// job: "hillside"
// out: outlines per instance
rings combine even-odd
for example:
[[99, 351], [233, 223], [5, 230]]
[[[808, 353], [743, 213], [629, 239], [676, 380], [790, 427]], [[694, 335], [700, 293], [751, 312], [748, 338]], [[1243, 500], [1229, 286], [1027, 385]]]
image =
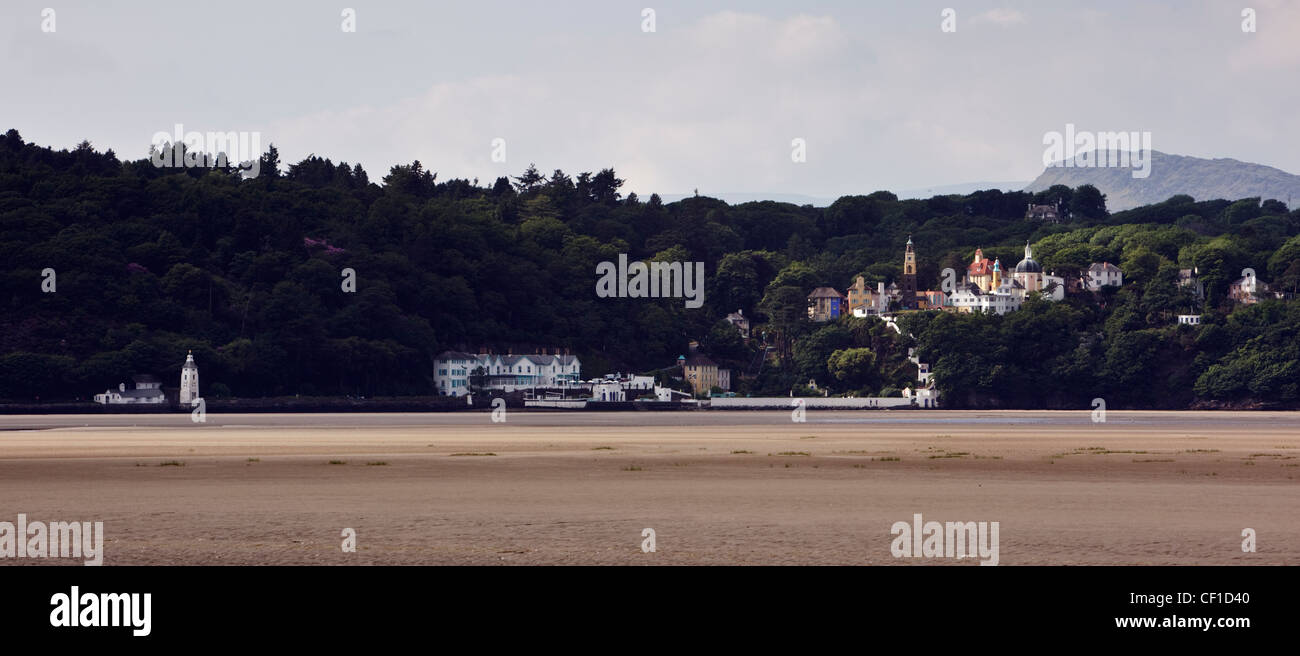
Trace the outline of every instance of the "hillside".
[[[816, 379], [819, 393], [892, 394], [916, 382], [909, 347], [930, 364], [948, 407], [1088, 408], [1091, 398], [1106, 397], [1112, 407], [1185, 407], [1206, 403], [1296, 405], [1300, 396], [1300, 303], [1271, 300], [1243, 308], [1225, 299], [1228, 285], [1247, 266], [1281, 290], [1300, 289], [1300, 212], [1277, 202], [1175, 199], [1111, 215], [1090, 187], [1034, 193], [990, 191], [903, 201], [888, 191], [840, 198], [826, 208], [767, 201], [735, 205], [701, 196], [670, 203], [623, 193], [615, 171], [540, 174], [534, 167], [486, 186], [438, 175], [419, 162], [393, 166], [378, 184], [364, 169], [315, 156], [284, 166], [273, 147], [261, 158], [261, 176], [249, 180], [225, 170], [156, 168], [147, 160], [123, 161], [86, 143], [61, 152], [26, 142], [12, 129], [0, 141], [0, 398], [26, 402], [83, 399], [138, 374], [152, 374], [172, 385], [189, 350], [201, 365], [205, 396], [249, 398], [298, 395], [423, 396], [432, 391], [433, 359], [441, 350], [564, 348], [581, 357], [584, 375], [667, 369], [697, 339], [708, 356], [732, 371], [738, 393], [784, 397]], [[1057, 303], [1035, 300], [1007, 316], [926, 312], [908, 314], [903, 336], [870, 318], [811, 323], [806, 296], [818, 286], [844, 290], [859, 275], [871, 286], [900, 280], [905, 242], [916, 243], [918, 287], [936, 290], [945, 268], [963, 270], [977, 248], [1010, 268], [1030, 242], [1044, 270], [1074, 273], [1103, 260], [1124, 268], [1124, 288], [1102, 294], [1076, 293]], [[677, 298], [605, 298], [597, 295], [597, 266], [625, 258], [704, 265], [703, 306], [695, 309]], [[1024, 220], [1024, 207], [1062, 198], [1074, 217], [1064, 225]], [[1179, 268], [1198, 268], [1208, 298], [1197, 303], [1175, 285]], [[740, 309], [752, 321], [753, 339], [746, 343], [723, 317]], [[1173, 314], [1204, 313], [1200, 326], [1176, 325]]]
[[1090, 183], [1107, 196], [1107, 206], [1113, 212], [1161, 202], [1175, 195], [1186, 194], [1199, 201], [1216, 199], [1235, 200], [1254, 197], [1279, 200], [1300, 199], [1300, 177], [1272, 167], [1225, 158], [1207, 159], [1152, 151], [1151, 174], [1145, 178], [1133, 178], [1131, 168], [1083, 168], [1048, 167], [1024, 190], [1037, 193], [1059, 184], [1073, 188]]

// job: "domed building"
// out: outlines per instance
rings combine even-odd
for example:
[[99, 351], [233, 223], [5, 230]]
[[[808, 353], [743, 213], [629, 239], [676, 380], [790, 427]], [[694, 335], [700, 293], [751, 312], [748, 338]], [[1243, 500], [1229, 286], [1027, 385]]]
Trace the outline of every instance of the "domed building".
[[1033, 259], [1032, 247], [1026, 243], [1024, 258], [1009, 273], [1009, 277], [1004, 277], [1000, 261], [995, 258], [991, 263], [978, 248], [974, 260], [968, 267], [965, 281], [951, 298], [952, 305], [960, 312], [989, 312], [1001, 314], [1018, 310], [1030, 293], [1041, 292], [1050, 300], [1062, 300], [1064, 296], [1064, 279], [1044, 272], [1042, 265]]
[[1013, 277], [1023, 288], [1027, 292], [1041, 291], [1044, 287], [1042, 266], [1033, 259], [1032, 248], [1027, 242], [1024, 257], [1015, 267]]

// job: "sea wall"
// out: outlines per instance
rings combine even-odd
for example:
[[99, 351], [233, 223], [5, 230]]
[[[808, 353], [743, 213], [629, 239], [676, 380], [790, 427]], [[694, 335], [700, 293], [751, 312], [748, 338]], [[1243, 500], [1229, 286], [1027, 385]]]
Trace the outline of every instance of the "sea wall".
[[857, 397], [853, 398], [837, 397], [732, 397], [710, 399], [707, 407], [714, 409], [733, 410], [788, 409], [794, 408], [797, 401], [803, 401], [805, 409], [871, 409], [904, 408], [912, 407], [912, 399], [897, 397]]

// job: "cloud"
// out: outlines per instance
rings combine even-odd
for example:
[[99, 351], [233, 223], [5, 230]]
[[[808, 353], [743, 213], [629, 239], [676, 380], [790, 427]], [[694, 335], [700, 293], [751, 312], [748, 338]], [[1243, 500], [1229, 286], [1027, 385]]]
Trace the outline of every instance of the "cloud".
[[[935, 11], [902, 3], [867, 4], [846, 0], [809, 10], [702, 8], [698, 1], [660, 9], [657, 33], [641, 33], [639, 9], [590, 11], [505, 2], [495, 7], [461, 3], [452, 12], [424, 3], [382, 3], [365, 12], [358, 34], [340, 34], [336, 12], [305, 11], [309, 3], [276, 4], [246, 31], [236, 13], [156, 2], [155, 10], [124, 13], [93, 5], [60, 16], [58, 35], [41, 34], [31, 13], [0, 3], [0, 25], [27, 25], [0, 49], [0, 76], [5, 78], [4, 118], [30, 140], [69, 148], [84, 138], [126, 156], [143, 156], [150, 135], [182, 122], [188, 129], [259, 131], [288, 164], [311, 153], [362, 165], [378, 180], [395, 164], [419, 160], [443, 179], [517, 175], [530, 163], [572, 174], [613, 166], [637, 194], [758, 191], [826, 196], [987, 180], [1027, 180], [1041, 172], [1042, 135], [1070, 123], [1092, 131], [1150, 130], [1162, 151], [1210, 157], [1233, 157], [1300, 172], [1300, 156], [1284, 136], [1300, 132], [1300, 87], [1285, 83], [1300, 73], [1300, 17], [1295, 3], [1257, 0], [1259, 33], [1241, 33], [1239, 8], [1159, 3], [1079, 5], [1036, 4], [1022, 10], [962, 10], [963, 20], [989, 26], [943, 34]], [[223, 57], [158, 56], [191, 51], [195, 44], [230, 40]], [[793, 138], [807, 140], [807, 162], [790, 161]], [[506, 138], [506, 163], [492, 162], [492, 140]]]
[[[295, 161], [310, 152], [361, 161], [377, 180], [394, 164], [415, 160], [447, 177], [478, 177], [482, 183], [501, 175], [516, 175], [531, 161], [547, 172], [559, 166], [569, 173], [614, 166], [638, 193], [682, 191], [722, 179], [739, 187], [788, 184], [792, 171], [790, 140], [801, 135], [817, 145], [809, 147], [829, 165], [830, 144], [837, 136], [829, 127], [855, 123], [873, 104], [843, 80], [844, 62], [851, 59], [850, 40], [837, 22], [827, 17], [799, 15], [784, 19], [727, 11], [709, 15], [679, 30], [649, 36], [646, 49], [613, 49], [602, 62], [598, 77], [562, 65], [528, 74], [484, 76], [437, 84], [417, 95], [388, 105], [359, 105], [348, 109], [318, 111], [276, 121], [262, 140], [275, 142], [286, 160]], [[491, 162], [491, 141], [498, 137], [506, 139], [506, 163]]]
[[1013, 25], [1022, 24], [1027, 22], [1027, 17], [1021, 12], [1015, 9], [1003, 8], [994, 8], [981, 13], [972, 18], [970, 22], [972, 25], [985, 24], [992, 24], [1005, 27]]

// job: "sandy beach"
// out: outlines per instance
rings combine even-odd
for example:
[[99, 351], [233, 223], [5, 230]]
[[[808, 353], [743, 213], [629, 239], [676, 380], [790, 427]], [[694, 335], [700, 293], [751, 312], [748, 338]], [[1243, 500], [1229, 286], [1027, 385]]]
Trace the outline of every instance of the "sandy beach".
[[[926, 520], [1000, 522], [1000, 564], [1300, 564], [1300, 414], [1278, 413], [1109, 412], [1105, 423], [1093, 423], [1088, 412], [809, 412], [805, 423], [793, 423], [788, 412], [512, 413], [500, 424], [488, 414], [210, 415], [199, 425], [186, 416], [0, 416], [0, 521], [12, 521], [21, 512], [34, 519], [104, 522], [106, 564], [775, 564], [974, 565], [974, 560], [896, 559], [890, 554], [891, 525], [921, 512]], [[74, 564], [71, 559], [0, 559], [0, 564]], [[1241, 552], [1244, 528], [1258, 533], [1257, 553]], [[340, 549], [344, 527], [357, 532], [356, 553]], [[642, 529], [655, 529], [656, 552], [642, 553]]]

